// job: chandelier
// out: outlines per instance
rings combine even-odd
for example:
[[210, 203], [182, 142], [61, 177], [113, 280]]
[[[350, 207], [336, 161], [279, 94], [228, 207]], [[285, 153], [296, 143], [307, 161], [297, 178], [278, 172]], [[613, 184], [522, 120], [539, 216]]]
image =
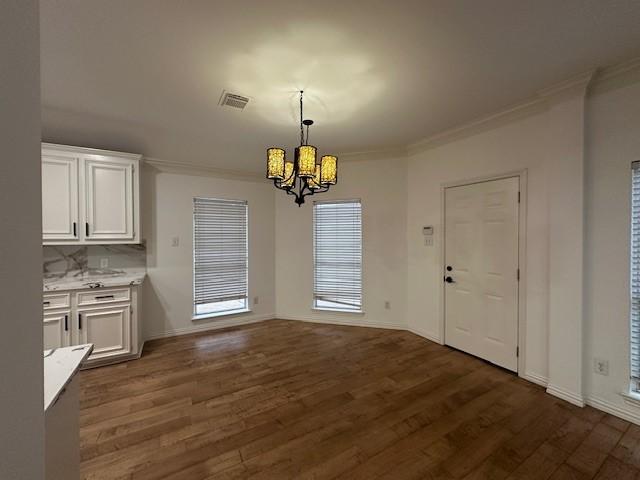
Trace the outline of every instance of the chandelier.
[[[293, 161], [286, 160], [286, 151], [281, 148], [268, 148], [267, 153], [267, 178], [272, 179], [276, 188], [283, 190], [289, 195], [295, 195], [295, 203], [301, 206], [305, 201], [306, 196], [328, 191], [331, 185], [337, 184], [337, 156], [331, 155], [324, 155], [317, 163], [317, 147], [308, 144], [309, 138], [309, 128], [314, 122], [309, 119], [303, 119], [303, 91], [300, 91], [300, 146], [296, 147]], [[306, 138], [304, 129], [306, 126]]]

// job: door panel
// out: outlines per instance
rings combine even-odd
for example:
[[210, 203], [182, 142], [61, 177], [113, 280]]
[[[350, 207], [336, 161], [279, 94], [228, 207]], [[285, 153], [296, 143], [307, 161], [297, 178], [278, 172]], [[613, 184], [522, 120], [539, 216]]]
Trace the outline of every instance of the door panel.
[[78, 235], [78, 159], [69, 157], [49, 155], [42, 155], [42, 206], [43, 228], [43, 241], [78, 240]]
[[131, 353], [131, 328], [130, 305], [118, 306], [78, 310], [77, 328], [79, 344], [94, 343], [93, 353], [89, 358], [90, 360]]
[[43, 342], [45, 350], [64, 347], [70, 345], [70, 311], [63, 311], [65, 312], [51, 313], [44, 314], [43, 325]]
[[94, 160], [86, 160], [85, 167], [86, 187], [86, 217], [85, 234], [86, 240], [125, 240], [134, 238], [133, 223], [133, 162], [120, 161], [116, 162], [112, 160], [105, 162]]
[[517, 371], [518, 313], [518, 222], [519, 208], [518, 201], [519, 179], [514, 177], [445, 189], [445, 266], [452, 266], [452, 271], [445, 271], [445, 275], [451, 277], [452, 283], [445, 283], [445, 342], [454, 347], [485, 359], [510, 370]]

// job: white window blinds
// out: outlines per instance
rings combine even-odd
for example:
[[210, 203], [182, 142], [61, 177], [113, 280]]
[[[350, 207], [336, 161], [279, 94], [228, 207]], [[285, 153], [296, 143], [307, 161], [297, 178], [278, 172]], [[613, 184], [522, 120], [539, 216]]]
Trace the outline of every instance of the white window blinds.
[[632, 162], [632, 169], [631, 221], [631, 247], [630, 290], [630, 368], [633, 387], [636, 391], [640, 385], [640, 162]]
[[247, 308], [248, 284], [248, 256], [247, 233], [248, 215], [246, 202], [203, 198], [194, 198], [194, 311], [196, 315], [225, 312]]
[[332, 202], [315, 202], [314, 208], [314, 308], [348, 311], [360, 311], [362, 307], [362, 244], [361, 205], [359, 201], [337, 201]]

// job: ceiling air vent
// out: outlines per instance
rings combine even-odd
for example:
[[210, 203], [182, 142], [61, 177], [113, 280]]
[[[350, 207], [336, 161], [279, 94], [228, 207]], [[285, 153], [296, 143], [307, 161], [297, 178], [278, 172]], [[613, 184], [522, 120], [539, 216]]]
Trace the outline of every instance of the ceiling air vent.
[[248, 103], [250, 98], [239, 95], [224, 91], [223, 90], [219, 104], [221, 106], [226, 106], [238, 109], [243, 110]]

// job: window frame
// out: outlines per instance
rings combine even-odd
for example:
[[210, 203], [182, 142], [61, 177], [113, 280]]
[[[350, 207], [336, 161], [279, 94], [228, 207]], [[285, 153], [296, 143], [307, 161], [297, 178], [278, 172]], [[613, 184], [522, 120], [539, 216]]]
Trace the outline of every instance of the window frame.
[[[196, 320], [240, 314], [250, 312], [250, 307], [249, 300], [250, 296], [249, 285], [249, 204], [246, 200], [201, 196], [194, 196], [193, 198], [192, 249], [192, 320]], [[244, 204], [245, 210], [245, 233], [246, 243], [245, 247], [246, 257], [246, 296], [242, 299], [237, 300], [244, 300], [244, 306], [241, 307], [203, 313], [198, 313], [198, 305], [212, 305], [217, 303], [229, 302], [233, 300], [224, 300], [207, 304], [197, 304], [196, 299], [196, 205], [198, 200], [202, 200], [233, 204]]]
[[[629, 392], [636, 398], [640, 397], [640, 161], [633, 161], [631, 165], [630, 199], [629, 248]], [[634, 234], [634, 224], [637, 224], [637, 233]], [[638, 333], [634, 336], [634, 330]], [[633, 200], [637, 197], [637, 202]]]
[[[365, 272], [364, 229], [364, 210], [362, 202], [360, 198], [354, 198], [350, 199], [317, 200], [313, 202], [312, 225], [312, 247], [313, 253], [312, 276], [312, 296], [311, 309], [314, 311], [352, 314], [359, 315], [364, 315], [365, 296], [364, 294], [365, 290], [364, 285]], [[340, 203], [357, 203], [360, 207], [360, 309], [355, 309], [337, 308], [322, 306], [318, 306], [316, 296], [316, 205], [323, 204], [338, 204]]]

